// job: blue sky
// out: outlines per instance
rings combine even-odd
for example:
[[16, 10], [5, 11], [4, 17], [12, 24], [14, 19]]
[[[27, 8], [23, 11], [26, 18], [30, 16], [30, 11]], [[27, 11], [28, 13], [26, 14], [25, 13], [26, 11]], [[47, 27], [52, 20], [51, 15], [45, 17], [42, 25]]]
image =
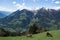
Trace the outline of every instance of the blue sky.
[[30, 9], [30, 10], [34, 9], [38, 9], [42, 7], [48, 8], [59, 9], [60, 9], [60, 0], [0, 0], [0, 10], [7, 11], [12, 11], [10, 12], [20, 9], [20, 10], [25, 9]]

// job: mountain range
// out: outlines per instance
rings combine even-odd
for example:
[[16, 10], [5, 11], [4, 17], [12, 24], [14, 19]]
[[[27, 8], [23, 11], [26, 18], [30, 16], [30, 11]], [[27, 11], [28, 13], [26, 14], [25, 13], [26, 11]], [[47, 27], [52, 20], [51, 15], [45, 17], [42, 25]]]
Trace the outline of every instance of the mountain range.
[[0, 18], [3, 18], [10, 14], [10, 12], [4, 11], [0, 11]]
[[42, 27], [46, 28], [50, 30], [53, 30], [60, 29], [60, 10], [50, 9], [40, 8], [42, 9], [40, 9], [33, 11], [25, 9], [21, 10], [18, 10], [5, 17], [1, 19], [0, 20], [0, 28], [4, 28], [6, 30], [12, 31], [11, 30], [19, 32], [19, 31], [24, 30], [24, 31], [29, 28], [29, 26], [35, 23], [36, 24], [40, 27]]

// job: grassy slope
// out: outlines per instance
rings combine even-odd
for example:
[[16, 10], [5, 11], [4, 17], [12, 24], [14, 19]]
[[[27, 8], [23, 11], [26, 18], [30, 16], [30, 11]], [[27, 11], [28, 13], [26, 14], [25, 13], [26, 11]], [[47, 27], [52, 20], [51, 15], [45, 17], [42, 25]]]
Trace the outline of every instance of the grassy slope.
[[60, 40], [60, 30], [56, 30], [54, 31], [50, 31], [50, 32], [53, 36], [53, 38], [47, 37], [46, 38], [46, 33], [45, 32], [43, 33], [33, 35], [33, 37], [31, 38], [25, 36], [19, 37], [0, 37], [0, 40]]

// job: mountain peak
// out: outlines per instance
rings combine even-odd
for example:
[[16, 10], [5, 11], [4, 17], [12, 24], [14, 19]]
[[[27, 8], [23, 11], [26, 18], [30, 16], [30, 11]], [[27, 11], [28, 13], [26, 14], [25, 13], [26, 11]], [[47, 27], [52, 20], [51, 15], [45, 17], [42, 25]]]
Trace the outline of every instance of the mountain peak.
[[20, 10], [23, 11], [29, 11], [26, 9], [22, 9], [24, 10]]

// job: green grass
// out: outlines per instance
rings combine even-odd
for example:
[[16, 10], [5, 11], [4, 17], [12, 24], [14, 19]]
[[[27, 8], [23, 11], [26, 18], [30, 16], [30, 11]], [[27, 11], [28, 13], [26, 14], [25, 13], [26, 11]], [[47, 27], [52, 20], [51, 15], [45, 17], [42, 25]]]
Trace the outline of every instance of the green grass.
[[51, 31], [49, 32], [53, 35], [52, 39], [51, 37], [46, 37], [46, 33], [45, 32], [37, 34], [34, 34], [32, 37], [32, 38], [24, 36], [11, 37], [0, 37], [0, 40], [60, 40], [60, 30], [54, 30], [56, 31]]

